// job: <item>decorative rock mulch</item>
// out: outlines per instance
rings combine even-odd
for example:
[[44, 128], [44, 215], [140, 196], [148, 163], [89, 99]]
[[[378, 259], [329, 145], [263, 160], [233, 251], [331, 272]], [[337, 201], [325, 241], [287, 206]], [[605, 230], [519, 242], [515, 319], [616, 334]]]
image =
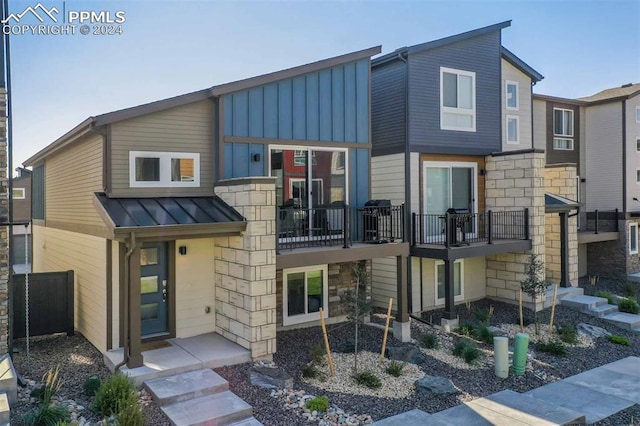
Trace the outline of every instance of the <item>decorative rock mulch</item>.
[[382, 381], [383, 385], [378, 390], [359, 385], [353, 379], [354, 353], [333, 353], [333, 358], [335, 369], [335, 376], [329, 377], [329, 368], [324, 357], [324, 363], [319, 369], [323, 377], [313, 378], [303, 378], [302, 381], [324, 390], [334, 392], [344, 392], [359, 395], [365, 395], [398, 399], [407, 397], [415, 391], [414, 382], [426, 374], [416, 365], [399, 361], [394, 361], [404, 366], [400, 377], [393, 377], [385, 371], [389, 361], [380, 363], [380, 354], [373, 353], [368, 351], [358, 352], [358, 372], [371, 371]]

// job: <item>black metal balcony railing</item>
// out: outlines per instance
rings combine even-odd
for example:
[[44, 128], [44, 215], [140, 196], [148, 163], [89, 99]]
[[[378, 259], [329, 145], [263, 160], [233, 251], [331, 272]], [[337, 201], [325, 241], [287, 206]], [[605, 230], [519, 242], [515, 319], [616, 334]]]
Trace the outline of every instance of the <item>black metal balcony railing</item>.
[[300, 208], [292, 207], [277, 207], [276, 218], [277, 251], [288, 249], [323, 246], [342, 246], [347, 249], [354, 243], [379, 243], [396, 241], [404, 239], [404, 205], [399, 206], [369, 207], [351, 207], [347, 206], [333, 207]]
[[483, 213], [412, 214], [412, 245], [443, 245], [448, 247], [480, 243], [492, 244], [495, 240], [506, 240], [529, 239], [529, 216], [528, 209], [514, 211], [490, 211]]
[[579, 213], [579, 223], [578, 229], [582, 232], [593, 232], [597, 234], [600, 232], [619, 232], [619, 213], [618, 208], [614, 210], [596, 210], [588, 212], [586, 211]]

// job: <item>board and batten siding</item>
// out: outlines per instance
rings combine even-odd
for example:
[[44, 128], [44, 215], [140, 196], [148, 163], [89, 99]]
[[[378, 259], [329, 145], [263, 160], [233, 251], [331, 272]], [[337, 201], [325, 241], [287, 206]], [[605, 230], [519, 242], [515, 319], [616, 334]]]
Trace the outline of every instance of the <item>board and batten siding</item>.
[[627, 172], [627, 192], [626, 197], [628, 211], [640, 211], [640, 203], [633, 200], [634, 197], [640, 200], [640, 185], [636, 180], [636, 176], [637, 170], [640, 170], [640, 152], [637, 148], [640, 137], [640, 124], [636, 120], [636, 107], [640, 107], [640, 95], [637, 95], [625, 101], [626, 114], [625, 118], [626, 132]]
[[[215, 332], [215, 290], [214, 277], [215, 273], [214, 264], [214, 238], [178, 240], [175, 243], [175, 257], [176, 263], [175, 267], [176, 305], [176, 337], [181, 338]], [[180, 246], [186, 246], [188, 255], [184, 256], [179, 254], [178, 250]], [[207, 314], [206, 307], [210, 308]]]
[[[531, 78], [502, 58], [501, 64], [502, 64], [502, 129], [502, 151], [508, 151], [526, 149], [532, 149], [532, 131]], [[517, 116], [519, 123], [519, 143], [507, 143], [506, 116]], [[518, 82], [518, 87], [517, 100], [518, 106], [518, 110], [506, 109], [506, 81]]]
[[[214, 169], [214, 148], [213, 131], [214, 125], [213, 104], [211, 100], [204, 100], [121, 121], [110, 125], [111, 181], [109, 196], [119, 197], [168, 196], [213, 195]], [[129, 180], [129, 151], [170, 152], [200, 153], [200, 186], [196, 188], [183, 187], [159, 188], [131, 188]]]
[[546, 105], [546, 101], [538, 99], [534, 99], [533, 104], [533, 147], [536, 149], [546, 150], [547, 144], [547, 126]]
[[45, 164], [46, 171], [45, 192], [45, 219], [48, 226], [72, 230], [81, 227], [88, 232], [103, 237], [105, 225], [95, 208], [93, 200], [95, 192], [101, 192], [103, 188], [103, 138], [99, 135], [92, 135], [68, 148], [47, 158]]
[[101, 352], [106, 352], [107, 329], [106, 316], [106, 252], [107, 246], [106, 239], [84, 234], [35, 225], [33, 231], [34, 250], [33, 257], [33, 272], [49, 272], [73, 270], [75, 279], [74, 288], [74, 301], [75, 305], [74, 322], [75, 328]]
[[586, 183], [586, 210], [591, 211], [597, 209], [601, 211], [612, 210], [616, 208], [622, 209], [622, 155], [622, 102], [616, 102], [587, 107], [585, 111], [586, 126], [585, 141], [587, 169]]
[[405, 115], [406, 101], [406, 71], [407, 67], [404, 62], [397, 60], [392, 62], [372, 67], [371, 76], [371, 95], [372, 101], [371, 106], [372, 156], [404, 152], [406, 140], [406, 119]]
[[[409, 138], [411, 150], [419, 152], [484, 155], [501, 150], [501, 123], [502, 119], [501, 108], [501, 55], [500, 30], [421, 52], [409, 53]], [[444, 67], [476, 73], [476, 132], [463, 131], [440, 130], [440, 67]]]

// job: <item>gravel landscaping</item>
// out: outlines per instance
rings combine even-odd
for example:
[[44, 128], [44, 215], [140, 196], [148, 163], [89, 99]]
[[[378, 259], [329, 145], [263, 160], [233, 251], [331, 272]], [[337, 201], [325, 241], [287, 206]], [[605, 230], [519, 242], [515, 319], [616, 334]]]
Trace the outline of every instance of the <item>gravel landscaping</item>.
[[[85, 339], [82, 335], [78, 333], [74, 336], [58, 335], [30, 338], [30, 357], [26, 356], [26, 340], [21, 339], [14, 342], [14, 346], [18, 352], [14, 354], [13, 362], [16, 370], [29, 385], [24, 388], [19, 388], [19, 401], [11, 407], [11, 424], [19, 426], [25, 424], [23, 417], [37, 406], [35, 399], [30, 397], [30, 391], [41, 384], [43, 375], [51, 368], [60, 367], [60, 377], [63, 384], [57, 395], [57, 400], [62, 404], [72, 407], [78, 417], [78, 424], [97, 425], [102, 419], [92, 408], [92, 398], [86, 395], [83, 390], [84, 381], [91, 376], [96, 375], [103, 379], [111, 374], [103, 362], [103, 355]], [[145, 416], [145, 420], [148, 425], [161, 426], [170, 425], [169, 421], [156, 405], [143, 391], [140, 396]]]

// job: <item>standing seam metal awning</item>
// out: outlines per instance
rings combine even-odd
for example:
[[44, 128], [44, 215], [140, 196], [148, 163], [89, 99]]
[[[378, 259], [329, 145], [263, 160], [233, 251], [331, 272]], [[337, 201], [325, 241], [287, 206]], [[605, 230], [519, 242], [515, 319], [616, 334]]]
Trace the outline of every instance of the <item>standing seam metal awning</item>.
[[114, 238], [134, 232], [140, 237], [158, 237], [165, 236], [169, 237], [186, 238], [207, 235], [224, 234], [228, 235], [240, 233], [246, 229], [246, 220], [234, 209], [217, 196], [201, 197], [162, 197], [140, 198], [109, 198], [103, 193], [95, 193], [94, 202], [100, 214], [112, 233]]
[[569, 199], [555, 194], [545, 193], [545, 213], [554, 213], [567, 212], [578, 209], [581, 205], [577, 202]]

